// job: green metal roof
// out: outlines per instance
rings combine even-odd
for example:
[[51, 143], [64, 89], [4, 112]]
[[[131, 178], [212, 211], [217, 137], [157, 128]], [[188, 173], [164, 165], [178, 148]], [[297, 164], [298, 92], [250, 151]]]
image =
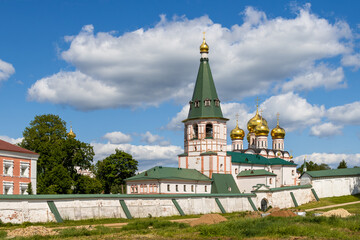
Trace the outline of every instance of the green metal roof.
[[326, 177], [345, 176], [359, 176], [360, 174], [360, 168], [345, 168], [341, 169], [334, 169], [326, 170], [312, 171], [308, 171], [302, 174], [302, 175], [307, 174], [314, 178]]
[[[187, 119], [208, 118], [220, 118], [224, 119], [220, 105], [218, 106], [215, 105], [215, 100], [219, 100], [218, 97], [213, 79], [210, 68], [209, 64], [208, 59], [202, 58], [201, 60], [196, 82], [192, 98], [190, 105], [191, 106], [189, 112]], [[209, 106], [205, 106], [204, 101], [208, 99], [211, 101]], [[195, 102], [199, 101], [199, 107], [195, 107]]]
[[226, 155], [231, 156], [231, 159], [232, 163], [242, 163], [246, 164], [265, 165], [285, 165], [296, 166], [297, 164], [278, 158], [271, 158], [269, 159], [257, 154], [249, 154], [237, 152], [228, 151]]
[[247, 170], [239, 172], [239, 175], [238, 173], [237, 177], [241, 177], [256, 176], [276, 176], [276, 174], [270, 172], [263, 169], [259, 169], [261, 170]]
[[176, 168], [168, 167], [156, 166], [135, 176], [125, 179], [125, 181], [147, 180], [162, 179], [170, 179], [185, 180], [206, 181], [212, 181], [208, 177], [198, 171], [194, 169], [190, 169]]
[[235, 194], [240, 193], [240, 192], [236, 184], [232, 175], [230, 174], [219, 174], [215, 173], [213, 174], [212, 175], [212, 179], [213, 181], [211, 191], [212, 195], [214, 193], [224, 194], [225, 193], [231, 193]]

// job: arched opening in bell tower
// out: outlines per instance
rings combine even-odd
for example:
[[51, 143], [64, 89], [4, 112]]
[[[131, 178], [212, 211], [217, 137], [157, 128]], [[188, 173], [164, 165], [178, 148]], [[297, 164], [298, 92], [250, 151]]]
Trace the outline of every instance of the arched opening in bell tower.
[[209, 124], [206, 124], [206, 138], [213, 138], [213, 125], [211, 123], [207, 123]]

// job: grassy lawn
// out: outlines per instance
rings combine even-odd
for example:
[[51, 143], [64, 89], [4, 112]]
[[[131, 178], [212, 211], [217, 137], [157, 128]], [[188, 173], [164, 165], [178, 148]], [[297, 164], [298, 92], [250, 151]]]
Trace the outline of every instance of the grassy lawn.
[[36, 236], [29, 238], [13, 238], [16, 239], [32, 240], [49, 239], [148, 239], [252, 239], [256, 238], [265, 239], [286, 239], [296, 237], [300, 237], [303, 239], [357, 239], [360, 234], [360, 216], [355, 216], [345, 219], [337, 218], [333, 217], [329, 218], [323, 217], [299, 217], [283, 218], [277, 217], [255, 218], [248, 218], [231, 216], [229, 221], [211, 225], [202, 225], [195, 227], [191, 227], [187, 224], [171, 222], [167, 220], [153, 218], [130, 221], [128, 225], [120, 229], [115, 229], [98, 226], [95, 230], [78, 229], [72, 228], [60, 230], [59, 235], [55, 236], [42, 237]]
[[345, 203], [349, 202], [360, 201], [360, 194], [356, 194], [358, 195], [352, 195], [336, 197], [322, 198], [318, 202], [316, 201], [305, 204], [295, 208], [296, 209], [300, 209], [304, 210], [309, 209], [326, 206], [337, 204]]

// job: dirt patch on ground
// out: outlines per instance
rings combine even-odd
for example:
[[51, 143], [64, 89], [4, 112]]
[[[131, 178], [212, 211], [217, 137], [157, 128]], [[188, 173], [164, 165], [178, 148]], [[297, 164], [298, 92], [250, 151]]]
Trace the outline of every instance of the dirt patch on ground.
[[243, 217], [248, 218], [260, 218], [261, 217], [261, 213], [257, 211], [253, 211], [251, 212], [247, 212], [245, 216]]
[[340, 209], [331, 210], [322, 214], [322, 216], [330, 217], [331, 216], [336, 216], [344, 218], [351, 216], [352, 214], [350, 213], [346, 210], [342, 208], [338, 208]]
[[278, 210], [273, 210], [270, 214], [270, 216], [279, 217], [291, 217], [298, 216], [295, 213], [290, 210], [284, 209], [280, 210], [280, 209]]
[[8, 231], [7, 236], [10, 237], [16, 237], [20, 236], [27, 237], [37, 235], [44, 236], [53, 235], [57, 235], [58, 233], [58, 232], [48, 228], [41, 226], [28, 226], [30, 227], [23, 228], [19, 228], [14, 230]]
[[203, 224], [214, 224], [226, 221], [228, 220], [224, 217], [218, 214], [207, 214], [202, 216], [198, 219], [194, 220], [190, 222], [190, 226], [195, 226]]

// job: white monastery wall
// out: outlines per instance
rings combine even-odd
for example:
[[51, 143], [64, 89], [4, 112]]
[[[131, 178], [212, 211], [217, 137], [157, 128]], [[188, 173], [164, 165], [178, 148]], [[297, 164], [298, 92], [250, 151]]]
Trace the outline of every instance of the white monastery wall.
[[180, 215], [173, 201], [174, 199], [181, 208], [185, 215], [190, 214], [220, 213], [221, 211], [216, 202], [216, 197], [227, 212], [253, 211], [252, 207], [248, 199], [249, 196], [254, 203], [256, 208], [260, 208], [262, 199], [266, 198], [270, 206], [283, 208], [294, 206], [290, 193], [292, 191], [299, 205], [309, 202], [315, 199], [311, 192], [311, 188], [302, 188], [300, 189], [285, 190], [273, 192], [256, 192], [256, 194], [240, 194], [234, 195], [228, 194], [224, 194], [182, 195], [139, 195], [135, 196], [127, 195], [108, 195], [105, 197], [98, 195], [89, 196], [82, 197], [74, 195], [69, 196], [51, 195], [48, 196], [42, 195], [19, 196], [15, 197], [10, 196], [0, 199], [0, 220], [5, 223], [42, 222], [57, 221], [49, 207], [47, 201], [53, 201], [60, 215], [63, 220], [76, 220], [94, 218], [126, 218], [125, 211], [120, 204], [120, 200], [124, 201], [130, 213], [133, 218], [145, 218], [151, 216], [155, 217]]
[[333, 177], [314, 179], [310, 180], [309, 178], [305, 178], [305, 176], [304, 175], [301, 179], [302, 185], [304, 182], [308, 182], [313, 185], [313, 187], [317, 193], [318, 197], [320, 198], [338, 196], [348, 195], [352, 195], [360, 193], [360, 178], [359, 176], [349, 177]]

